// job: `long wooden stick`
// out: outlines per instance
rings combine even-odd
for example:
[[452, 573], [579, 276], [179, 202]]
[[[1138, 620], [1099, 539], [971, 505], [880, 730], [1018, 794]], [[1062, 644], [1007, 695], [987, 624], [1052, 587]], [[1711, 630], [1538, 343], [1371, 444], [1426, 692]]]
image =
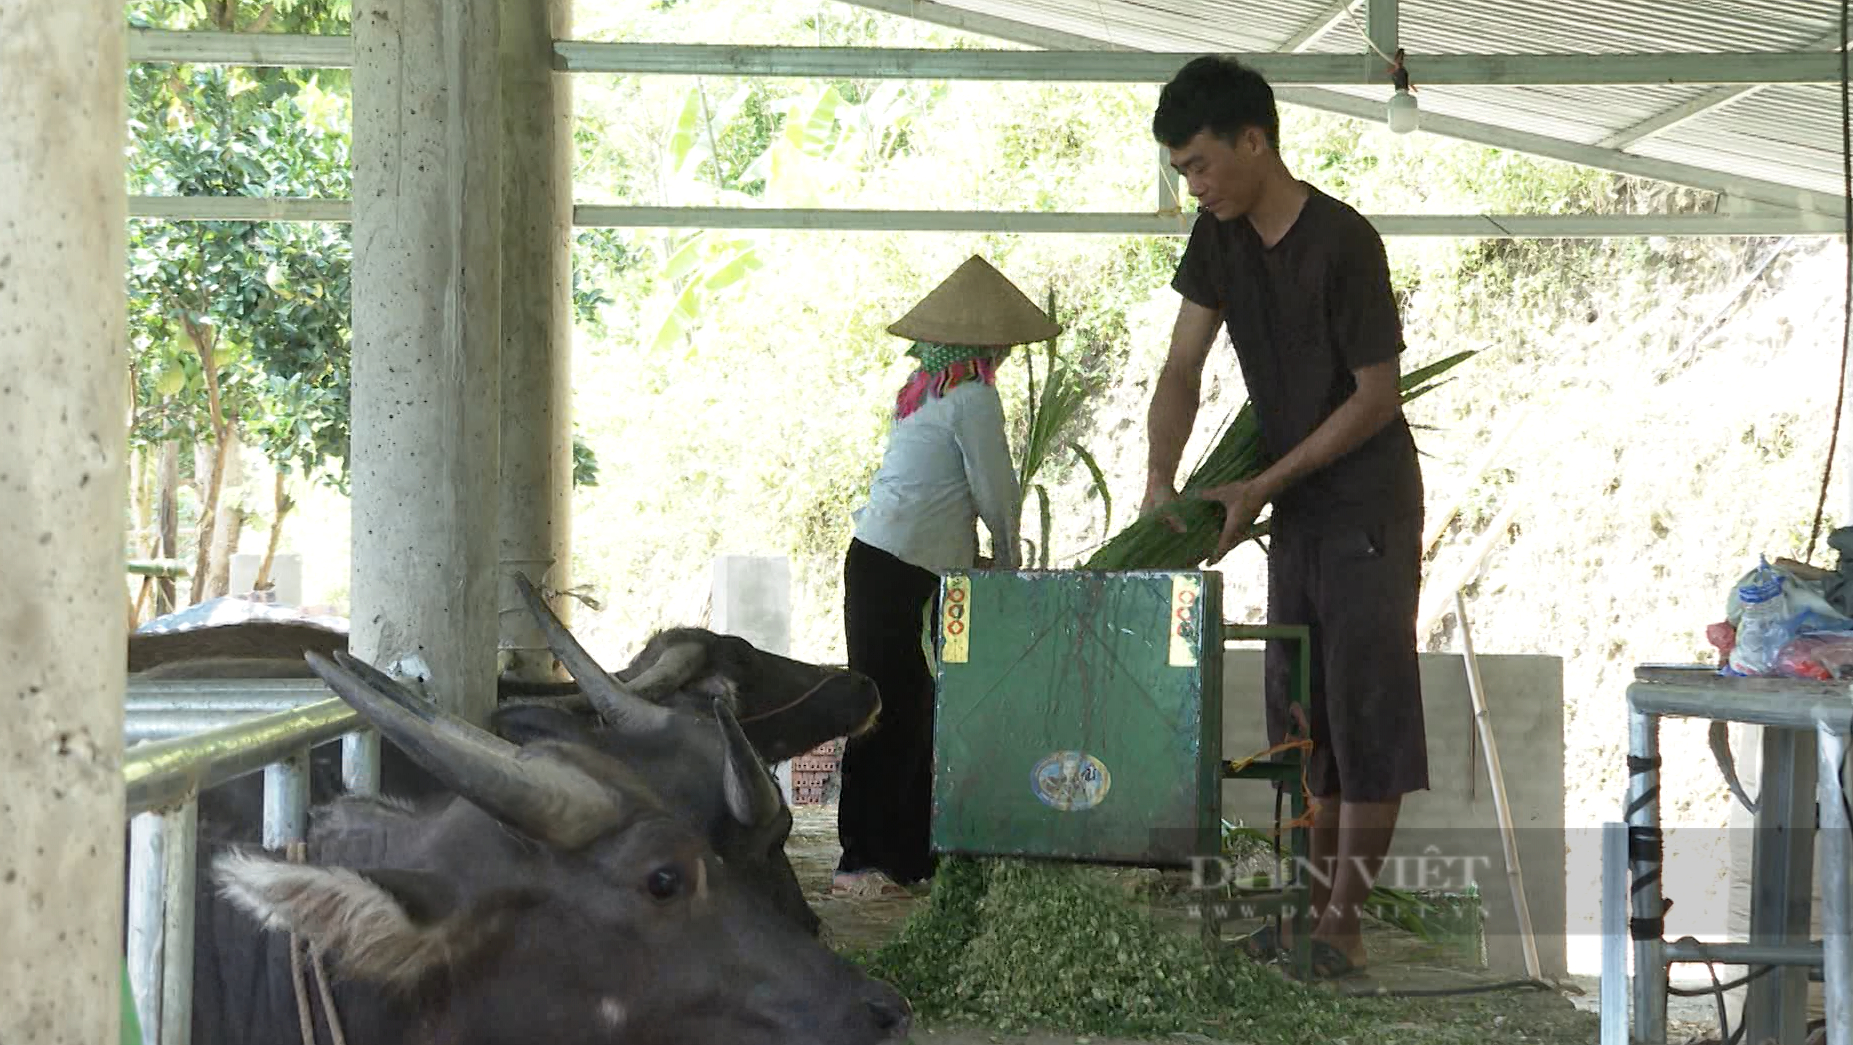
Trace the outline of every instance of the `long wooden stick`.
[[1472, 641], [1471, 627], [1463, 597], [1457, 589], [1453, 598], [1462, 645], [1464, 661], [1478, 735], [1485, 754], [1503, 849], [1509, 887], [1512, 893], [1528, 974], [1534, 980], [1541, 979], [1541, 968], [1534, 931], [1524, 886], [1519, 851], [1498, 749], [1492, 732], [1483, 683]]

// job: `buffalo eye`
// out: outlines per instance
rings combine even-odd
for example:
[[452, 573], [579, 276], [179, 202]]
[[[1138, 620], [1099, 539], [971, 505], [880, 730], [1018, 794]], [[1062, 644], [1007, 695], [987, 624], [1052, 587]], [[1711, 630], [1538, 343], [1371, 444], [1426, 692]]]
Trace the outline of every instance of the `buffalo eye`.
[[667, 900], [673, 898], [681, 891], [683, 876], [679, 869], [672, 866], [664, 866], [656, 869], [650, 873], [646, 881], [647, 890], [657, 900]]

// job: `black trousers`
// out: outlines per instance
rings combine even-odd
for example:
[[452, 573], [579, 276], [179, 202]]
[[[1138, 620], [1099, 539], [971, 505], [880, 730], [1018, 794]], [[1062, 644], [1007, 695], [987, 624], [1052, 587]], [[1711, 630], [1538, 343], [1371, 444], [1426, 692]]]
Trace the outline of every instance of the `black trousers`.
[[907, 563], [882, 550], [853, 539], [845, 556], [844, 589], [848, 667], [873, 679], [883, 703], [875, 727], [848, 741], [842, 758], [839, 810], [840, 871], [879, 870], [901, 884], [931, 877], [935, 866], [929, 848], [934, 687], [923, 647], [925, 615], [937, 601], [938, 575]]
[[[1422, 517], [1418, 514], [1405, 518], [1311, 529], [1289, 525], [1275, 527], [1269, 550], [1269, 623], [1310, 625], [1313, 644], [1309, 722], [1313, 746], [1308, 767], [1308, 786], [1315, 798], [1340, 793], [1346, 802], [1384, 802], [1430, 786], [1416, 628], [1420, 590]], [[1266, 708], [1270, 743], [1280, 743], [1288, 733], [1289, 642], [1268, 642], [1266, 658]]]

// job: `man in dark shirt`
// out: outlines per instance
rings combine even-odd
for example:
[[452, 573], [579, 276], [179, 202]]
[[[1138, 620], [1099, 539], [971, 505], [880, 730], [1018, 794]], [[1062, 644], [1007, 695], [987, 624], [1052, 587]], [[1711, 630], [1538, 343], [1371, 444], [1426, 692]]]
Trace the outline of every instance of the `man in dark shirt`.
[[[1175, 471], [1198, 412], [1201, 373], [1219, 324], [1225, 324], [1237, 353], [1269, 463], [1257, 477], [1203, 492], [1226, 510], [1214, 563], [1244, 537], [1264, 507], [1272, 503], [1268, 613], [1270, 623], [1309, 625], [1314, 641], [1309, 784], [1317, 802], [1311, 856], [1324, 873], [1313, 877], [1315, 971], [1321, 976], [1348, 976], [1365, 964], [1358, 916], [1390, 845], [1403, 794], [1429, 786], [1414, 629], [1420, 577], [1423, 488], [1413, 440], [1399, 403], [1401, 327], [1382, 240], [1361, 214], [1290, 174], [1278, 153], [1279, 123], [1272, 91], [1260, 75], [1227, 58], [1207, 57], [1191, 62], [1162, 90], [1153, 129], [1201, 209], [1172, 285], [1183, 299], [1148, 415], [1149, 457], [1144, 506], [1147, 511], [1175, 498]], [[1267, 724], [1272, 743], [1300, 730], [1287, 716], [1287, 648], [1270, 642], [1266, 660]], [[1265, 956], [1284, 944], [1266, 930], [1250, 940], [1251, 953]]]

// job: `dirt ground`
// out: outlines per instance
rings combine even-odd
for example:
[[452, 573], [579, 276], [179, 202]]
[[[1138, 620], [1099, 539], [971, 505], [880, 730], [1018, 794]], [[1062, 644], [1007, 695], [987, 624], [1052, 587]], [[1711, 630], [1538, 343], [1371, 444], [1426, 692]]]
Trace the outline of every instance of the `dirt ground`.
[[[786, 849], [808, 897], [825, 923], [826, 939], [836, 948], [875, 946], [894, 935], [922, 900], [913, 898], [849, 899], [829, 896], [830, 877], [840, 852], [836, 838], [835, 805], [807, 805], [794, 808], [794, 831]], [[1444, 1040], [1459, 1041], [1459, 1023], [1509, 1025], [1516, 1034], [1499, 1035], [1500, 1040], [1534, 1042], [1540, 1045], [1589, 1045], [1596, 1040], [1596, 982], [1564, 983], [1559, 991], [1522, 990], [1421, 1000], [1420, 1013], [1424, 1023], [1457, 1025]], [[1425, 943], [1414, 935], [1380, 925], [1367, 930], [1370, 975], [1345, 987], [1351, 992], [1455, 989], [1493, 981], [1485, 971], [1468, 968], [1456, 949]], [[911, 1037], [912, 1042], [959, 1045], [1149, 1045], [1145, 1042], [1049, 1033], [1024, 1035], [983, 1028], [924, 1024]], [[1185, 1042], [1201, 1045], [1250, 1045], [1195, 1035], [1177, 1035], [1162, 1039], [1168, 1045]], [[1422, 1045], [1422, 1023], [1399, 1024], [1409, 1045]], [[1246, 932], [1259, 923], [1229, 922], [1223, 930], [1227, 936]]]

